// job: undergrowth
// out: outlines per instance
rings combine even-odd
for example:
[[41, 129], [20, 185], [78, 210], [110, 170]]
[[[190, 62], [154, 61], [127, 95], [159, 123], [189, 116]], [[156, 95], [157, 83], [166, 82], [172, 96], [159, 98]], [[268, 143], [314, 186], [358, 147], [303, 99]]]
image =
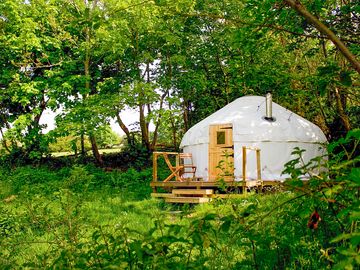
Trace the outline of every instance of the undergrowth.
[[[0, 264], [2, 269], [204, 269], [352, 269], [360, 265], [359, 245], [360, 235], [358, 224], [360, 216], [359, 203], [359, 159], [358, 155], [359, 131], [353, 131], [344, 139], [329, 146], [329, 161], [324, 163], [323, 159], [316, 159], [307, 164], [302, 164], [302, 150], [296, 149], [293, 154], [299, 157], [286, 165], [286, 173], [293, 176], [286, 183], [288, 191], [270, 194], [248, 194], [238, 199], [216, 200], [209, 204], [192, 207], [169, 206], [150, 198], [151, 169], [106, 172], [91, 165], [67, 167], [56, 171], [43, 167], [24, 166], [13, 170], [1, 169], [0, 180]], [[309, 174], [316, 165], [324, 169], [317, 175]], [[299, 179], [308, 172], [310, 180], [306, 184]], [[315, 220], [309, 219], [316, 212], [320, 218]]]

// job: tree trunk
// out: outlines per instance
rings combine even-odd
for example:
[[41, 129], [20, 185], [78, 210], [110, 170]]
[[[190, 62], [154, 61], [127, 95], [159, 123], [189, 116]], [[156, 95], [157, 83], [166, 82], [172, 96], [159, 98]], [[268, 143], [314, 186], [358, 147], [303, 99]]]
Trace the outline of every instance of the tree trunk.
[[84, 157], [85, 155], [85, 148], [84, 135], [82, 132], [80, 137], [81, 149], [81, 156]]
[[6, 138], [5, 140], [4, 134], [2, 128], [0, 128], [0, 132], [2, 136], [2, 144], [6, 151], [7, 149], [8, 153], [12, 153], [11, 152], [6, 143]]
[[184, 129], [185, 133], [190, 127], [189, 120], [189, 111], [188, 100], [187, 102], [184, 98], [183, 105], [183, 117], [184, 125]]
[[[8, 130], [11, 129], [11, 126], [6, 118], [3, 114], [0, 114], [0, 117], [4, 124], [5, 124], [5, 128]], [[16, 148], [17, 146], [16, 140], [14, 138], [10, 138], [11, 148]], [[3, 140], [4, 139], [4, 135], [2, 135]]]
[[[90, 75], [90, 60], [91, 62], [90, 55], [90, 46], [91, 46], [90, 42], [91, 36], [90, 32], [90, 28], [89, 25], [86, 29], [86, 37], [85, 35], [86, 42], [85, 55], [84, 66], [85, 84], [86, 94], [82, 97], [85, 99], [90, 93], [91, 88], [90, 83], [91, 82]], [[100, 153], [99, 153], [95, 138], [91, 130], [90, 132], [90, 136], [89, 136], [92, 147], [92, 151], [97, 164], [101, 166], [103, 163]], [[93, 7], [91, 8], [95, 9], [97, 2], [96, 0], [93, 1]]]
[[149, 138], [149, 134], [145, 118], [145, 113], [144, 106], [143, 104], [139, 104], [139, 111], [140, 115], [139, 119], [141, 132], [142, 139], [142, 143], [145, 147], [146, 149], [150, 151], [151, 149]]
[[175, 151], [178, 151], [178, 147], [177, 138], [176, 128], [175, 124], [173, 120], [171, 120], [172, 132], [172, 136], [173, 146]]
[[134, 143], [133, 139], [129, 130], [125, 124], [120, 117], [119, 112], [116, 114], [116, 118], [118, 123], [120, 127], [124, 132], [127, 138], [128, 143], [129, 145], [133, 145]]
[[93, 134], [90, 134], [89, 136], [92, 148], [92, 151], [95, 158], [96, 162], [99, 166], [103, 166], [103, 161], [98, 149], [95, 137]]
[[337, 110], [339, 114], [339, 116], [347, 132], [351, 130], [351, 126], [350, 121], [346, 113], [345, 112], [342, 101], [341, 96], [339, 89], [340, 88], [335, 87], [335, 93]]
[[42, 115], [45, 110], [47, 105], [47, 101], [45, 99], [45, 92], [43, 91], [42, 95], [42, 99], [40, 103], [40, 109], [39, 113], [35, 116], [34, 121], [36, 125], [39, 125], [40, 120]]
[[217, 50], [216, 54], [216, 58], [220, 69], [223, 76], [223, 78], [225, 86], [224, 85], [225, 89], [223, 90], [225, 90], [226, 100], [226, 104], [230, 103], [229, 92], [230, 94], [230, 88], [228, 75], [221, 61], [220, 56]]
[[[156, 123], [155, 128], [153, 135], [152, 143], [151, 144], [151, 149], [149, 150], [153, 151], [155, 148], [157, 142], [158, 134], [158, 129], [161, 123], [161, 112], [160, 112], [158, 117], [158, 119]], [[168, 91], [167, 91], [161, 96], [160, 105], [160, 110], [161, 111], [163, 107], [163, 103], [165, 98], [168, 93]]]
[[326, 25], [321, 22], [313, 15], [297, 0], [283, 0], [284, 2], [292, 8], [299, 14], [302, 16], [314, 26], [318, 31], [327, 36], [340, 51], [344, 56], [351, 64], [356, 71], [360, 74], [360, 63], [356, 58], [344, 44]]

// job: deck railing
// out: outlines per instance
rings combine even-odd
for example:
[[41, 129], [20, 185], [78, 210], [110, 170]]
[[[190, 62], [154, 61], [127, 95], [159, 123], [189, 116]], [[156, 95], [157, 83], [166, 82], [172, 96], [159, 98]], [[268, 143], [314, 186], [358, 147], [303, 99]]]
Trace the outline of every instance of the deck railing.
[[[176, 179], [174, 180], [182, 182], [183, 180], [180, 173], [183, 173], [184, 166], [180, 162], [180, 153], [176, 152], [153, 152], [153, 182], [158, 182], [158, 158], [162, 156], [170, 171], [170, 174], [161, 182], [167, 182], [174, 178]], [[242, 153], [243, 157], [242, 162], [242, 169], [243, 187], [246, 188], [247, 182], [247, 151], [255, 151], [256, 153], [257, 177], [256, 181], [257, 181], [262, 185], [263, 183], [261, 177], [260, 148], [248, 147], [242, 146]], [[172, 155], [175, 159], [175, 165], [172, 164], [171, 159]]]
[[263, 186], [263, 182], [261, 178], [261, 172], [260, 153], [260, 148], [248, 147], [243, 146], [242, 149], [242, 153], [243, 157], [242, 164], [243, 188], [245, 191], [247, 182], [246, 179], [247, 155], [247, 150], [255, 151], [256, 153], [257, 174], [257, 181], [261, 184], [259, 185]]
[[[170, 180], [175, 177], [176, 182], [177, 181], [181, 181], [181, 179], [179, 173], [181, 169], [179, 157], [179, 153], [177, 152], [153, 152], [153, 182], [157, 182], [158, 180], [158, 170], [157, 172], [158, 167], [157, 163], [158, 161], [158, 157], [163, 156], [164, 160], [171, 172], [171, 174], [164, 179], [163, 182], [166, 182]], [[175, 156], [175, 165], [172, 164], [170, 160], [169, 156]]]

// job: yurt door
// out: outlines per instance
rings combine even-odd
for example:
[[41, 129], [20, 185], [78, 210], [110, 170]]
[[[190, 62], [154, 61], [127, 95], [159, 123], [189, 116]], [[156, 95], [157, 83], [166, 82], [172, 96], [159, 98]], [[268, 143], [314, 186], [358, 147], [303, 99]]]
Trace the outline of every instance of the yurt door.
[[233, 135], [232, 124], [224, 124], [220, 125], [211, 125], [209, 128], [209, 140], [210, 138], [209, 147], [209, 175], [210, 181], [212, 181], [223, 178], [225, 180], [233, 180], [234, 166], [234, 152]]

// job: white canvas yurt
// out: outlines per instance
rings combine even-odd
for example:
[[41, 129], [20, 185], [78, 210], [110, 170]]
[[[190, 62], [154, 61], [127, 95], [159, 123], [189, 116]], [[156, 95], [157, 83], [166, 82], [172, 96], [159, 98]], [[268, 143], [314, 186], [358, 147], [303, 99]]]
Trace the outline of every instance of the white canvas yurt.
[[[287, 177], [281, 173], [284, 169], [284, 164], [293, 159], [292, 153], [295, 147], [307, 150], [302, 154], [305, 162], [313, 158], [324, 154], [324, 144], [327, 140], [325, 136], [319, 127], [298, 115], [271, 101], [271, 95], [267, 94], [267, 98], [258, 96], [246, 96], [237, 99], [195, 125], [185, 133], [180, 146], [184, 153], [191, 153], [193, 157], [193, 163], [196, 167], [196, 177], [202, 178], [206, 181], [215, 181], [222, 169], [216, 168], [220, 160], [232, 158], [235, 180], [242, 180], [243, 156], [242, 152], [243, 146], [260, 149], [260, 168], [262, 180], [282, 180]], [[246, 155], [246, 176], [247, 180], [257, 179], [258, 167], [256, 156], [256, 151], [248, 151]], [[233, 150], [233, 155], [224, 155], [224, 151]]]

